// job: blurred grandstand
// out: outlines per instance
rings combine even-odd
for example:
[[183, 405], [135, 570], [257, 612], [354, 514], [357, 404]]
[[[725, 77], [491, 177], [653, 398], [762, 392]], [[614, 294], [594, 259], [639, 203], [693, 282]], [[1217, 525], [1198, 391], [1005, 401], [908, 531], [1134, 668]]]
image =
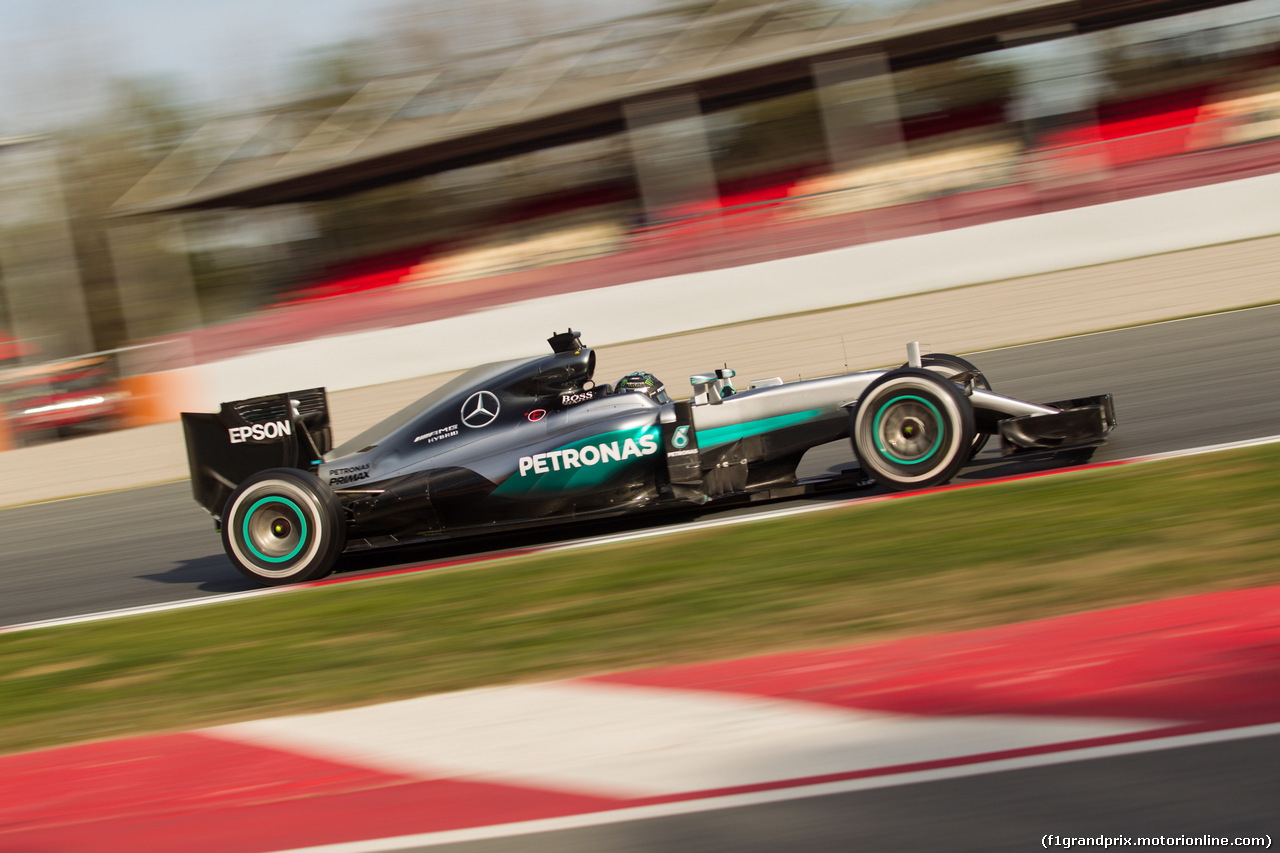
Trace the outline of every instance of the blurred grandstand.
[[955, 0], [826, 4], [813, 0], [721, 1], [674, 7], [548, 37], [206, 123], [122, 195], [107, 222], [128, 343], [147, 343], [132, 370], [156, 370], [327, 334], [435, 319], [500, 303], [917, 234], [1275, 172], [1280, 165], [1280, 2], [978, 2]]

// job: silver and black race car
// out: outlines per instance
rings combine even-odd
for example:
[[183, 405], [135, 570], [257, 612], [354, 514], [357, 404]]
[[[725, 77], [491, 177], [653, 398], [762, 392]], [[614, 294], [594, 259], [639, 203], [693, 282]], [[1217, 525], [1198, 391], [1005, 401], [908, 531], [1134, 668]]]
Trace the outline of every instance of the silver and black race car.
[[[908, 350], [908, 363], [899, 368], [858, 372], [804, 381], [757, 380], [739, 391], [728, 368], [691, 377], [692, 397], [673, 401], [656, 377], [631, 373], [615, 385], [593, 383], [596, 355], [573, 330], [550, 337], [551, 355], [478, 366], [334, 449], [324, 388], [225, 402], [217, 414], [182, 414], [195, 500], [217, 520], [226, 552], [241, 573], [266, 586], [311, 580], [328, 575], [341, 554], [365, 549], [710, 503], [787, 497], [819, 488], [878, 482], [900, 490], [928, 487], [948, 482], [995, 435], [1005, 454], [1075, 450], [1101, 445], [1116, 424], [1109, 394], [1042, 405], [994, 393], [978, 368], [959, 357]], [[859, 467], [819, 479], [799, 480], [796, 469], [810, 448], [849, 438]]]

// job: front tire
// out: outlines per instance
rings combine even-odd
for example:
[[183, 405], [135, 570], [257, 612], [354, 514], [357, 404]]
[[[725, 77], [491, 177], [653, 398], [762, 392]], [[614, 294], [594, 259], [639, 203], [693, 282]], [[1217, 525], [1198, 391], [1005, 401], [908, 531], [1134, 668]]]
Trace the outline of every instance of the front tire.
[[222, 541], [228, 557], [242, 574], [260, 584], [271, 586], [315, 580], [329, 574], [345, 543], [345, 529], [339, 504], [332, 491], [310, 472], [294, 469], [270, 469], [253, 475], [238, 486], [229, 497], [222, 518]]
[[[921, 356], [922, 367], [954, 381], [956, 376], [972, 375], [975, 387], [988, 391], [992, 390], [989, 381], [976, 365], [958, 356], [944, 353], [932, 353]], [[991, 433], [977, 431], [969, 453], [971, 459], [984, 449], [992, 435]], [[910, 365], [904, 364], [904, 368]]]
[[927, 487], [949, 482], [969, 460], [975, 439], [973, 410], [962, 388], [926, 368], [905, 368], [886, 373], [870, 384], [859, 399], [853, 425], [854, 450], [864, 470], [879, 482], [899, 490]]

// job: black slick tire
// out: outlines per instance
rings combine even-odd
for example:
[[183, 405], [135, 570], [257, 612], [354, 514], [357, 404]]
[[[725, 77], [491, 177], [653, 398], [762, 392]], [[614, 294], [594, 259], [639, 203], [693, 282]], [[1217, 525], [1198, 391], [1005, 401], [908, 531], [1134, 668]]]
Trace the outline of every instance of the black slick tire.
[[963, 390], [956, 384], [925, 368], [904, 368], [885, 373], [869, 385], [859, 399], [853, 425], [854, 450], [864, 471], [879, 482], [899, 490], [924, 488], [949, 482], [969, 460], [975, 437], [973, 409]]
[[222, 518], [222, 541], [228, 557], [242, 574], [261, 585], [272, 586], [316, 580], [329, 574], [345, 545], [345, 532], [340, 505], [330, 489], [316, 475], [297, 469], [270, 469], [254, 474], [239, 485], [228, 498]]

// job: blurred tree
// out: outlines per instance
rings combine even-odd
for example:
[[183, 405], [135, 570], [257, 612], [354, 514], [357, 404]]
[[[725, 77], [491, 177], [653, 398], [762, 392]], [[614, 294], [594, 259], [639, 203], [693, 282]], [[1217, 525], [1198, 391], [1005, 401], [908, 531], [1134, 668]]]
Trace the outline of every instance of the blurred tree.
[[99, 349], [115, 348], [127, 342], [116, 287], [115, 274], [107, 238], [107, 213], [112, 205], [192, 131], [194, 115], [184, 92], [174, 79], [161, 77], [113, 77], [105, 85], [106, 98], [98, 110], [58, 133], [66, 207], [96, 344]]
[[297, 58], [291, 89], [302, 96], [339, 88], [354, 88], [377, 77], [408, 73], [449, 62], [465, 55], [533, 39], [565, 27], [564, 22], [582, 19], [577, 3], [564, 0], [474, 0], [465, 4], [444, 0], [396, 0], [373, 11], [370, 36], [315, 48]]
[[466, 54], [533, 39], [580, 22], [585, 16], [580, 4], [570, 0], [477, 0], [465, 3], [437, 0], [399, 0], [382, 7], [376, 15], [375, 39], [388, 66], [386, 74], [439, 63]]
[[[698, 2], [673, 6], [671, 10], [677, 13], [695, 18], [710, 14], [725, 14], [775, 5], [778, 0], [702, 0]], [[814, 7], [821, 7], [822, 4], [815, 2]]]
[[355, 88], [367, 82], [380, 74], [377, 43], [373, 40], [358, 39], [314, 48], [307, 51], [297, 58], [293, 64], [293, 80], [291, 88], [297, 93], [304, 96]]
[[89, 123], [100, 131], [121, 133], [128, 139], [143, 157], [152, 162], [166, 154], [192, 130], [192, 110], [182, 88], [175, 78], [160, 76], [142, 77], [113, 77], [108, 81], [107, 100], [100, 117], [91, 118]]
[[376, 28], [383, 42], [382, 59], [389, 73], [400, 73], [441, 63], [461, 51], [463, 40], [449, 37], [454, 29], [450, 21], [432, 12], [430, 4], [401, 0], [381, 7], [375, 14]]

